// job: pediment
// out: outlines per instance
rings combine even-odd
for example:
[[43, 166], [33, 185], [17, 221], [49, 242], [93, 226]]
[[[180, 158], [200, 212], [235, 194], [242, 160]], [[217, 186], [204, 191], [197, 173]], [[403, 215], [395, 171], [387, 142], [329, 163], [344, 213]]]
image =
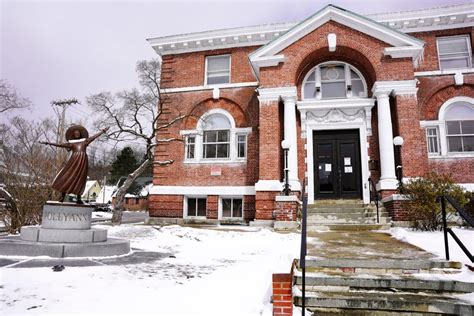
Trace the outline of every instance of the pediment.
[[423, 55], [423, 50], [424, 42], [407, 34], [402, 33], [387, 26], [379, 23], [368, 18], [332, 5], [329, 5], [324, 8], [300, 23], [296, 25], [280, 36], [252, 53], [249, 57], [253, 67], [258, 75], [260, 67], [275, 66], [284, 61], [285, 57], [281, 52], [286, 48], [329, 21], [333, 21], [368, 35], [388, 44], [384, 50], [384, 54], [393, 58], [404, 58], [408, 57], [412, 58], [416, 66]]

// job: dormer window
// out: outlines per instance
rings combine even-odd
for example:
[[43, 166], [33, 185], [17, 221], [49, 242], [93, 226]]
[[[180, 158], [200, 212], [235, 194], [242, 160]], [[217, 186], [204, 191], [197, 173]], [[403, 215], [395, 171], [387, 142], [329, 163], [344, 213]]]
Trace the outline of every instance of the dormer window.
[[359, 71], [347, 63], [333, 62], [329, 63], [321, 64], [309, 71], [303, 83], [303, 99], [323, 99], [340, 98], [363, 97], [367, 97], [367, 90], [365, 81]]
[[230, 83], [230, 71], [231, 55], [219, 55], [217, 56], [210, 56], [206, 57], [206, 70], [205, 85], [209, 85], [224, 84]]
[[472, 56], [470, 38], [468, 35], [463, 35], [461, 36], [454, 36], [437, 38], [437, 42], [439, 62], [441, 70], [446, 69], [472, 68]]

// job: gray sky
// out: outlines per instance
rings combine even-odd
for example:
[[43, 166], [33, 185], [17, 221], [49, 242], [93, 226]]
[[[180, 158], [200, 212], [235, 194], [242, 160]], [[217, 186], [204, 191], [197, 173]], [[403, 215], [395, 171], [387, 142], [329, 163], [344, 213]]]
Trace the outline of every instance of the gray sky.
[[82, 102], [67, 113], [70, 121], [75, 114], [85, 125], [90, 125], [87, 115], [86, 96], [103, 91], [116, 91], [137, 86], [135, 66], [137, 60], [154, 58], [156, 54], [146, 41], [146, 38], [222, 28], [301, 20], [330, 3], [358, 13], [374, 13], [410, 10], [470, 2], [470, 0], [379, 0], [287, 1], [216, 1], [212, 2], [196, 1], [62, 1], [20, 1], [0, 0], [0, 78], [6, 79], [24, 96], [30, 98], [34, 105], [32, 112], [24, 111], [9, 114], [30, 115], [41, 117], [54, 115], [50, 105], [51, 100], [75, 97]]

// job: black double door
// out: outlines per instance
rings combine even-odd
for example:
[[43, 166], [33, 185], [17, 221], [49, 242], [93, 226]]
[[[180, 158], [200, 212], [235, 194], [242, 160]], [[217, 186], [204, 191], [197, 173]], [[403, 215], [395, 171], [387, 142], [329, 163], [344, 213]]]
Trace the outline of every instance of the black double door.
[[314, 179], [315, 199], [354, 199], [361, 198], [361, 178], [360, 155], [359, 134], [358, 130], [339, 130], [335, 131], [315, 131], [313, 135]]

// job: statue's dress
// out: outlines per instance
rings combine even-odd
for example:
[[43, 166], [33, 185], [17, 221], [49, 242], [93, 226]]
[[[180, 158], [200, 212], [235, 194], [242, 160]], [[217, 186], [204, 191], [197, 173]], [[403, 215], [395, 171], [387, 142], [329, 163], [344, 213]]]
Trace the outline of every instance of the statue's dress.
[[86, 149], [89, 143], [89, 139], [80, 139], [82, 140], [71, 141], [67, 143], [66, 147], [67, 149], [73, 151], [63, 169], [58, 173], [53, 182], [52, 188], [62, 193], [79, 195], [82, 195], [86, 185], [88, 168], [88, 159]]

